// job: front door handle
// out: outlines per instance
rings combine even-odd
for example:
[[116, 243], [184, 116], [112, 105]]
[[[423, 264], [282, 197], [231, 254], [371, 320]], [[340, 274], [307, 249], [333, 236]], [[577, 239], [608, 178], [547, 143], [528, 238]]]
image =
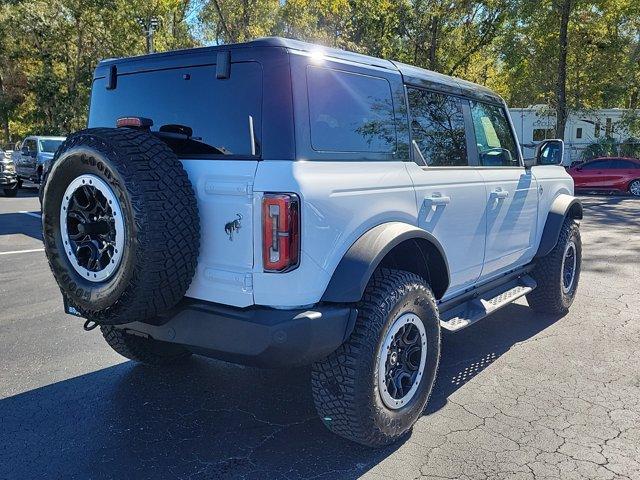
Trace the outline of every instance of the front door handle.
[[440, 205], [444, 205], [442, 206], [449, 204], [451, 200], [449, 196], [444, 196], [440, 194], [436, 193], [427, 198], [426, 196], [426, 200], [430, 202], [433, 205], [439, 206]]
[[491, 192], [491, 196], [500, 200], [501, 199], [505, 199], [509, 197], [509, 191], [505, 190], [501, 188], [497, 188]]

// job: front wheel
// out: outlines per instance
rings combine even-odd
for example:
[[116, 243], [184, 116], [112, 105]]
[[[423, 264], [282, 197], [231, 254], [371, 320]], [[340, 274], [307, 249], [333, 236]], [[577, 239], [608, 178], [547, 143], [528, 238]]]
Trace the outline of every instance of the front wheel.
[[312, 390], [316, 408], [325, 425], [333, 432], [348, 439], [370, 447], [378, 447], [394, 442], [408, 433], [423, 411], [430, 395], [436, 375], [440, 353], [440, 329], [438, 312], [434, 296], [429, 286], [421, 277], [405, 271], [381, 269], [374, 274], [358, 306], [358, 317], [350, 338], [330, 356], [314, 364], [312, 371]]
[[537, 283], [537, 287], [527, 295], [527, 300], [531, 308], [539, 312], [555, 314], [565, 314], [573, 302], [577, 290], [581, 268], [581, 259], [582, 245], [578, 225], [573, 219], [567, 218], [562, 227], [557, 244], [550, 253], [538, 260], [532, 275]]
[[640, 179], [636, 179], [629, 184], [629, 193], [634, 196], [636, 197], [640, 197]]

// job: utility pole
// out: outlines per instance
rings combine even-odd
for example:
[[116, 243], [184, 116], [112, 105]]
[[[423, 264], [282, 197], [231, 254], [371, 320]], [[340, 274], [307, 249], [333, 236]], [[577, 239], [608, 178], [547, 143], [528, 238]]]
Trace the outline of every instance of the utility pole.
[[147, 54], [154, 53], [153, 39], [154, 33], [159, 25], [159, 20], [155, 17], [151, 17], [146, 19], [139, 17], [136, 20], [138, 24], [142, 27], [146, 42], [146, 50]]

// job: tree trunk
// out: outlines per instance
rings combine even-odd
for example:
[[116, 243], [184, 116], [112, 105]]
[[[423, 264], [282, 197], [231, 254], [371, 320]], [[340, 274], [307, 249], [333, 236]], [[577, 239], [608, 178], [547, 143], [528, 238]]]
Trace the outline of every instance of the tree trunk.
[[432, 70], [437, 70], [437, 43], [439, 24], [439, 20], [437, 16], [433, 16], [430, 27], [430, 34], [429, 57], [429, 68]]
[[571, 0], [560, 0], [558, 6], [560, 13], [559, 52], [557, 70], [556, 99], [556, 138], [564, 139], [567, 116], [566, 86], [567, 78], [568, 29], [568, 25], [571, 9]]
[[[3, 143], [7, 144], [11, 141], [10, 137], [9, 122], [8, 113], [4, 107], [0, 113], [0, 122], [1, 120], [4, 135], [4, 139]], [[3, 80], [2, 75], [0, 75], [0, 99], [4, 100], [5, 92]], [[7, 102], [3, 102], [6, 106]]]

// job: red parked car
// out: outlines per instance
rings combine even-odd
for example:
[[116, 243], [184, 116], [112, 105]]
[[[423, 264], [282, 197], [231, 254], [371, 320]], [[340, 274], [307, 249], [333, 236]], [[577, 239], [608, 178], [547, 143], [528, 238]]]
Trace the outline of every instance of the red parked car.
[[609, 158], [596, 158], [576, 166], [569, 168], [568, 172], [574, 180], [575, 190], [610, 191], [615, 191], [628, 192], [635, 196], [640, 197], [640, 160], [631, 158], [613, 157]]

